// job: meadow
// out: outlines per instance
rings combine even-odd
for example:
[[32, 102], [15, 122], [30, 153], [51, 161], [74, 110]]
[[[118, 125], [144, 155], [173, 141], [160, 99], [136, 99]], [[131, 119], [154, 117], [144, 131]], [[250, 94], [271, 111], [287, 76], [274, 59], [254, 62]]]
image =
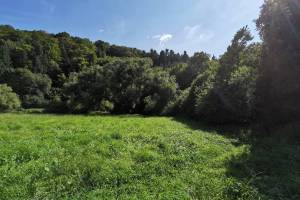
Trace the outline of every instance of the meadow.
[[248, 136], [246, 130], [239, 137], [220, 128], [210, 128], [195, 122], [180, 118], [168, 117], [145, 117], [137, 115], [104, 116], [72, 115], [20, 114], [0, 114], [0, 200], [21, 199], [191, 199], [229, 199], [300, 199], [300, 147], [298, 143], [272, 137], [257, 138]]

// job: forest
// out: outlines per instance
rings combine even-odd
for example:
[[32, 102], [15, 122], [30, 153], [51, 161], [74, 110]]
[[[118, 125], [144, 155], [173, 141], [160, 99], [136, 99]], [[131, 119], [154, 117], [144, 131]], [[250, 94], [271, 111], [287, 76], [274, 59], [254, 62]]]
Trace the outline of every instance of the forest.
[[299, 56], [300, 48], [300, 15], [298, 3], [293, 0], [276, 1], [266, 1], [256, 22], [262, 41], [257, 43], [251, 42], [253, 38], [247, 26], [241, 28], [234, 36], [225, 53], [218, 58], [203, 52], [198, 52], [191, 56], [185, 52], [181, 54], [168, 49], [158, 52], [152, 49], [148, 52], [137, 49], [114, 45], [100, 40], [93, 42], [88, 39], [70, 36], [67, 32], [52, 34], [42, 31], [25, 31], [16, 29], [8, 25], [1, 25], [0, 30], [0, 69], [1, 97], [0, 106], [1, 112], [21, 108], [44, 108], [47, 113], [88, 113], [92, 112], [109, 113], [131, 113], [149, 115], [184, 115], [196, 119], [218, 124], [237, 123], [259, 123], [268, 132], [270, 128], [296, 123], [300, 116], [300, 106], [298, 101], [300, 96], [299, 68], [300, 62]]
[[[300, 4], [298, 0], [265, 0], [255, 22], [261, 40], [255, 40], [255, 34], [246, 24], [234, 34], [225, 52], [218, 57], [200, 50], [191, 55], [188, 50], [179, 52], [169, 49], [159, 51], [154, 48], [148, 51], [109, 43], [105, 41], [76, 37], [66, 32], [50, 33], [45, 30], [22, 30], [10, 25], [0, 25], [0, 200], [56, 199], [67, 200], [127, 199], [198, 200], [300, 200], [300, 194], [300, 102]], [[48, 1], [42, 1], [46, 6]]]

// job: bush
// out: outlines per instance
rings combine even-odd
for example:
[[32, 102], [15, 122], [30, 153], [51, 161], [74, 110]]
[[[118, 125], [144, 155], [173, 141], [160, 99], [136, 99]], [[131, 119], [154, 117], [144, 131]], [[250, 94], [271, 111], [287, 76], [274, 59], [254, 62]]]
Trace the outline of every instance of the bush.
[[190, 88], [188, 88], [184, 90], [180, 90], [176, 93], [178, 93], [174, 99], [174, 100], [169, 101], [169, 102], [165, 108], [164, 107], [163, 114], [166, 115], [181, 115], [179, 114], [187, 115], [188, 113], [186, 112], [184, 107], [186, 103], [188, 97], [190, 93]]
[[105, 97], [108, 92], [108, 86], [107, 82], [109, 77], [103, 77], [105, 76], [103, 72], [103, 67], [97, 66], [92, 66], [94, 67], [87, 68], [78, 73], [74, 73], [70, 76], [68, 81], [64, 86], [62, 93], [65, 98], [59, 98], [60, 102], [62, 99], [65, 105], [69, 112], [76, 113], [85, 113], [93, 111], [99, 111], [100, 106], [101, 102]]
[[152, 64], [148, 59], [141, 59], [125, 58], [123, 59], [115, 59], [107, 60], [107, 63], [103, 66], [93, 66], [85, 69], [78, 73], [75, 73], [71, 75], [68, 81], [64, 86], [63, 93], [66, 98], [65, 103], [71, 112], [81, 113], [85, 113], [93, 111], [111, 112], [118, 113], [132, 113], [137, 112], [141, 104], [146, 81], [146, 77], [148, 77], [148, 70]]
[[234, 117], [234, 121], [242, 122], [246, 122], [250, 120], [253, 116], [254, 112], [254, 105], [255, 99], [256, 83], [257, 73], [255, 68], [245, 66], [241, 66], [231, 73], [226, 90], [226, 95], [229, 100], [231, 104], [231, 109], [232, 117]]
[[147, 59], [132, 58], [126, 59], [125, 58], [115, 61], [104, 66], [105, 77], [110, 77], [109, 86], [112, 97], [106, 98], [113, 102], [114, 106], [113, 113], [139, 113], [143, 104], [143, 97], [146, 96], [145, 92], [149, 83], [149, 76], [151, 67], [153, 64], [151, 60]]
[[218, 80], [216, 67], [211, 68], [199, 76], [194, 82], [189, 96], [186, 105], [190, 105], [190, 112], [194, 111], [194, 117], [200, 118], [210, 122], [219, 123], [243, 123], [248, 122], [252, 119], [254, 112], [255, 91], [256, 83], [256, 70], [253, 68], [245, 66], [241, 66], [236, 68], [230, 75], [226, 81], [222, 82]]
[[103, 112], [107, 112], [107, 113], [111, 112], [114, 108], [114, 104], [111, 102], [107, 100], [102, 100], [100, 103], [99, 111]]
[[44, 107], [47, 103], [47, 96], [49, 95], [52, 81], [51, 80], [47, 75], [43, 74], [36, 74], [27, 69], [18, 68], [11, 71], [5, 73], [3, 76], [1, 81], [3, 81], [6, 83], [19, 95], [22, 102], [22, 106], [26, 108], [40, 107]]
[[145, 88], [145, 96], [147, 96], [143, 99], [144, 105], [143, 113], [150, 114], [162, 114], [162, 113], [168, 104], [175, 96], [177, 87], [175, 79], [175, 77], [171, 76], [166, 72], [158, 68], [156, 69], [151, 69], [146, 81]]
[[0, 112], [4, 112], [14, 110], [19, 108], [21, 103], [20, 102], [18, 95], [14, 93], [11, 87], [9, 87], [5, 84], [1, 84], [0, 87]]
[[248, 27], [244, 27], [238, 31], [224, 55], [220, 59], [219, 61], [211, 60], [204, 65], [204, 70], [193, 82], [189, 93], [181, 109], [184, 112], [195, 118], [200, 118], [209, 122], [218, 123], [243, 123], [248, 122], [252, 119], [254, 111], [255, 92], [257, 77], [257, 68], [260, 63], [261, 45], [258, 44], [246, 45], [252, 38]]
[[[169, 101], [173, 98], [176, 91], [176, 85], [175, 78], [171, 76], [163, 70], [151, 68], [152, 64], [151, 60], [147, 59], [133, 58], [125, 58], [121, 59], [114, 59], [108, 60], [104, 66], [94, 66], [84, 69], [78, 73], [73, 73], [69, 78], [62, 91], [63, 97], [60, 97], [60, 100], [64, 99], [63, 101], [70, 112], [77, 113], [85, 113], [97, 111], [103, 112], [122, 113], [133, 113], [156, 114], [160, 114]], [[62, 105], [54, 101], [52, 105]]]
[[219, 68], [219, 64], [215, 61], [211, 61], [207, 70], [206, 70], [195, 79], [186, 98], [182, 104], [182, 111], [189, 115], [193, 117], [199, 118], [203, 118], [209, 121], [215, 116], [217, 107], [218, 106], [216, 101], [213, 101], [215, 82], [216, 84], [216, 76]]
[[200, 75], [197, 78], [193, 83], [189, 95], [186, 100], [183, 109], [189, 113], [194, 117], [203, 119], [209, 122], [218, 123], [245, 123], [252, 119], [254, 112], [255, 91], [256, 83], [256, 72], [255, 68], [244, 66], [238, 67], [229, 75], [228, 80], [222, 81], [218, 79], [218, 65], [213, 63], [210, 68]]
[[54, 95], [56, 96], [53, 96], [46, 107], [45, 111], [51, 113], [67, 113], [69, 112], [69, 108], [67, 107], [66, 102], [65, 102], [60, 98], [62, 97], [58, 95]]

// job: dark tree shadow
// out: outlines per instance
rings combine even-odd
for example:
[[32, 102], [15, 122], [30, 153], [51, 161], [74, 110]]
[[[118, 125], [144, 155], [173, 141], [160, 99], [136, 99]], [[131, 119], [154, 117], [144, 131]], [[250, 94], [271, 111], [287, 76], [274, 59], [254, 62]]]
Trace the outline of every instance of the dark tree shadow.
[[[185, 125], [189, 128], [193, 130], [199, 130], [203, 131], [212, 132], [222, 135], [228, 138], [240, 139], [236, 142], [240, 142], [248, 139], [248, 137], [251, 133], [250, 130], [251, 128], [249, 124], [238, 124], [240, 125], [234, 124], [215, 124], [193, 120], [187, 117], [183, 116], [177, 116], [172, 118], [172, 120], [181, 123]], [[234, 144], [239, 146], [239, 143]]]
[[[196, 122], [183, 117], [177, 117], [173, 119], [188, 126], [190, 128], [197, 130], [212, 131], [227, 137], [237, 139], [232, 141], [238, 141], [233, 145], [246, 145], [249, 147], [249, 151], [241, 155], [232, 157], [228, 160], [227, 167], [227, 176], [234, 178], [256, 190], [263, 199], [296, 200], [300, 200], [300, 145], [299, 138], [292, 136], [280, 134], [290, 132], [286, 127], [277, 129], [276, 133], [269, 135], [260, 134], [260, 130], [246, 125], [241, 126], [233, 125], [214, 125]], [[295, 127], [294, 127], [292, 133], [295, 132]]]
[[300, 199], [300, 145], [296, 143], [277, 137], [274, 138], [268, 137], [262, 138], [253, 138], [246, 144], [250, 146], [250, 152], [236, 157], [232, 157], [228, 164], [228, 169], [227, 174], [240, 180], [248, 182], [252, 186], [256, 188], [266, 199]]

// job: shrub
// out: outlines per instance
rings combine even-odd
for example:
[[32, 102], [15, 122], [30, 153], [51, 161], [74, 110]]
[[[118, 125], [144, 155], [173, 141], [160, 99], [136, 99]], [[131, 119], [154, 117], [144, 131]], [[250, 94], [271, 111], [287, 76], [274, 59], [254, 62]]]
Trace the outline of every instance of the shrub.
[[186, 102], [188, 97], [190, 93], [190, 88], [188, 88], [184, 90], [179, 90], [178, 93], [174, 99], [174, 100], [169, 101], [169, 102], [165, 108], [164, 107], [163, 114], [168, 115], [179, 115], [181, 114], [186, 115], [189, 113], [185, 112], [185, 108], [184, 107], [186, 103], [186, 107], [187, 106]]
[[106, 81], [109, 77], [104, 78], [103, 67], [97, 66], [92, 66], [94, 67], [87, 68], [78, 73], [73, 73], [69, 78], [69, 79], [65, 85], [62, 92], [65, 98], [63, 102], [69, 111], [75, 113], [85, 113], [93, 111], [99, 111], [100, 104], [108, 90], [108, 86]]
[[46, 105], [47, 103], [47, 97], [50, 92], [52, 80], [46, 75], [44, 74], [36, 74], [27, 69], [18, 68], [11, 71], [5, 73], [1, 81], [3, 81], [6, 83], [19, 95], [22, 102], [23, 107], [27, 108], [38, 107], [42, 107]]
[[145, 86], [145, 91], [144, 106], [143, 112], [147, 114], [162, 114], [162, 113], [170, 101], [175, 97], [177, 85], [176, 84], [175, 77], [170, 75], [166, 72], [158, 68], [156, 69], [151, 69], [149, 74], [146, 80], [147, 80]]
[[66, 102], [63, 101], [61, 97], [62, 96], [57, 95], [53, 96], [46, 107], [45, 111], [51, 113], [67, 113], [69, 112], [69, 108], [67, 107]]
[[215, 116], [217, 107], [218, 106], [216, 101], [211, 101], [213, 100], [215, 83], [216, 81], [216, 76], [219, 68], [219, 64], [215, 61], [211, 61], [207, 70], [206, 70], [195, 79], [191, 87], [188, 95], [182, 104], [182, 111], [185, 112], [189, 115], [198, 118], [204, 118], [207, 120], [209, 120]]
[[20, 107], [20, 101], [18, 95], [14, 93], [11, 87], [9, 87], [5, 84], [1, 84], [0, 87], [0, 112], [2, 112], [14, 110]]
[[176, 90], [176, 85], [175, 78], [171, 76], [163, 70], [151, 68], [152, 64], [151, 60], [147, 59], [133, 58], [125, 58], [121, 59], [113, 59], [109, 61], [103, 66], [94, 66], [84, 69], [80, 72], [72, 74], [69, 78], [62, 91], [64, 102], [69, 111], [76, 113], [85, 113], [94, 111], [118, 113], [135, 113], [160, 114], [169, 101], [174, 97]]
[[185, 104], [187, 108], [184, 109], [193, 114], [194, 117], [203, 119], [210, 122], [219, 123], [245, 123], [252, 119], [254, 111], [255, 92], [256, 82], [256, 72], [255, 68], [244, 66], [236, 67], [225, 81], [218, 80], [218, 65], [213, 65], [194, 81], [189, 95]]
[[245, 66], [241, 66], [231, 73], [226, 90], [226, 95], [229, 100], [231, 104], [231, 109], [232, 116], [236, 119], [233, 121], [243, 122], [247, 122], [253, 117], [256, 86], [257, 73], [255, 68]]
[[104, 112], [111, 112], [114, 108], [114, 104], [111, 102], [107, 100], [101, 100], [100, 104], [99, 111]]
[[66, 98], [66, 104], [70, 111], [84, 113], [94, 111], [100, 111], [107, 112], [111, 111], [115, 113], [135, 113], [141, 104], [146, 81], [146, 77], [148, 76], [148, 70], [152, 64], [148, 59], [135, 59], [131, 58], [125, 59], [114, 59], [108, 60], [104, 66], [94, 66], [83, 69], [81, 72], [72, 74], [64, 86], [63, 93]]

